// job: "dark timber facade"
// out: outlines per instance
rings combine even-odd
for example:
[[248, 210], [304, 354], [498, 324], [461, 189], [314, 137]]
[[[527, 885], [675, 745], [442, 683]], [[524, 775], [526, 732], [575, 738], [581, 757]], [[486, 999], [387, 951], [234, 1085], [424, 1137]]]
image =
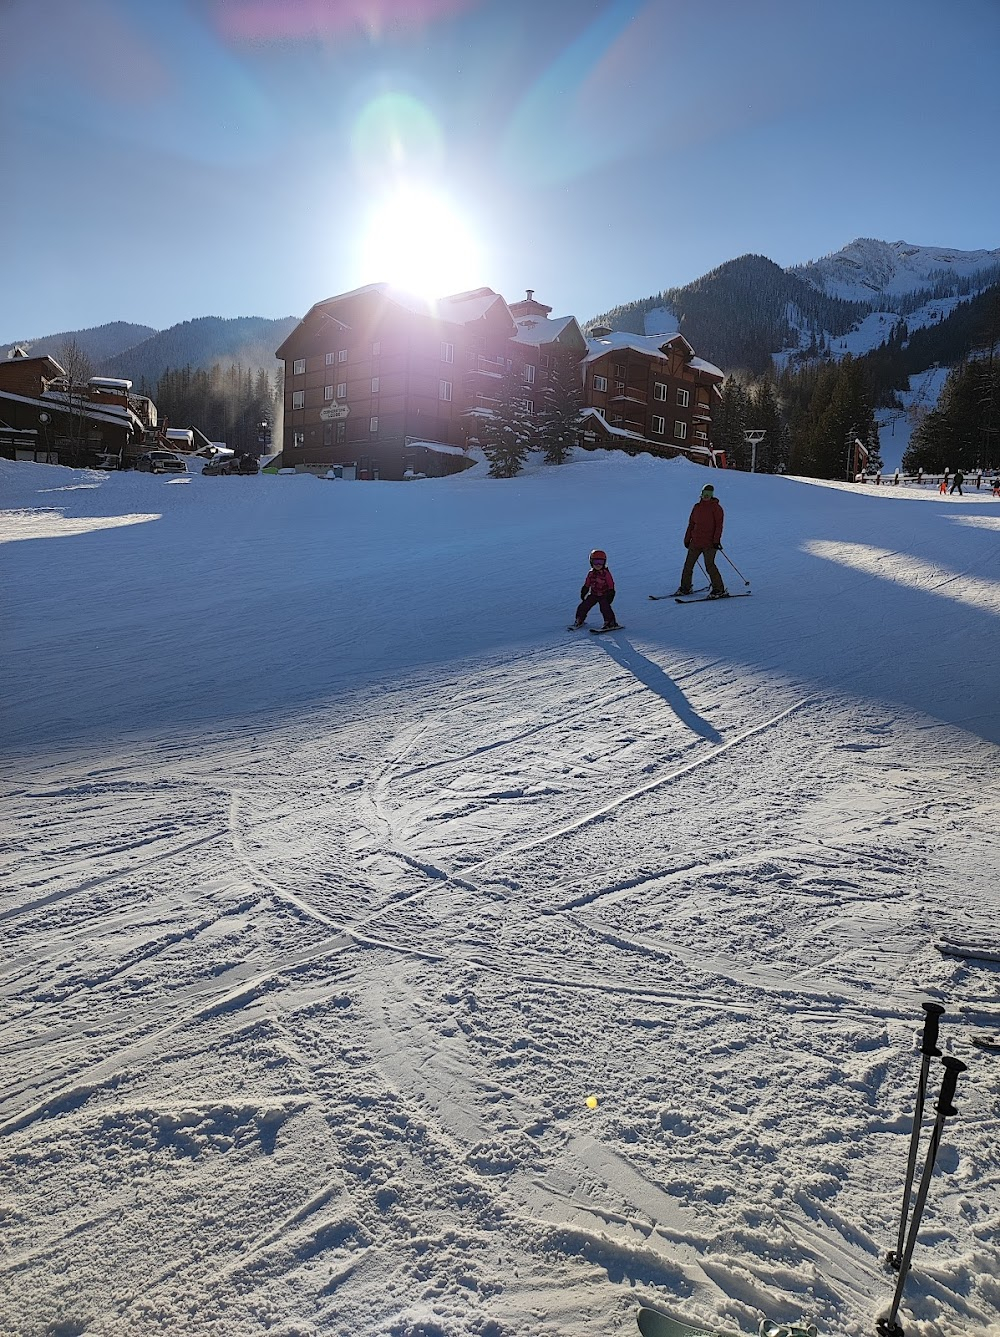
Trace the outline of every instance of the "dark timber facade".
[[524, 300], [510, 305], [489, 287], [425, 303], [379, 283], [317, 303], [276, 352], [284, 364], [283, 466], [322, 472], [333, 465], [356, 465], [359, 477], [398, 479], [419, 474], [434, 476], [466, 468], [484, 416], [491, 414], [501, 379], [512, 370], [524, 387], [524, 401], [536, 421], [542, 411], [546, 386], [559, 361], [576, 370], [590, 413], [581, 422], [581, 442], [712, 461], [709, 449], [711, 414], [723, 373], [698, 359], [681, 335], [638, 337], [596, 330], [588, 341], [574, 317], [551, 318], [551, 308], [535, 300], [531, 289]]

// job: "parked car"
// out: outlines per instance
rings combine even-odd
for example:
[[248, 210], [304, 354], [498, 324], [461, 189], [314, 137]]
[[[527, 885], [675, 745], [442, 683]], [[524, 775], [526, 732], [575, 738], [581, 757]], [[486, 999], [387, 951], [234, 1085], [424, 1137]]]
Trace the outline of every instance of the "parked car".
[[187, 473], [187, 466], [184, 460], [172, 452], [161, 450], [151, 450], [138, 457], [136, 466], [139, 470], [154, 473]]
[[233, 455], [225, 455], [219, 454], [206, 462], [202, 470], [203, 475], [216, 476], [214, 475], [253, 474], [259, 473], [259, 463], [255, 457], [247, 455], [240, 457]]

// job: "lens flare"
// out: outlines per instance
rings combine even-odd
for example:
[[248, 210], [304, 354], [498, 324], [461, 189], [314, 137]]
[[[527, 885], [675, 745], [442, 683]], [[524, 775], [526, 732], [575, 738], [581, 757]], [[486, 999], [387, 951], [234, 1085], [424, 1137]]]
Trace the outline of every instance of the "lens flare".
[[383, 182], [389, 174], [397, 181], [403, 173], [416, 178], [439, 172], [444, 158], [443, 135], [437, 119], [424, 103], [409, 94], [398, 92], [387, 92], [370, 99], [356, 118], [351, 137], [352, 152], [356, 170], [361, 177]]
[[362, 283], [386, 281], [418, 296], [438, 297], [482, 284], [483, 262], [480, 246], [470, 226], [446, 195], [425, 187], [402, 185], [376, 202], [363, 224], [359, 247], [358, 272]]

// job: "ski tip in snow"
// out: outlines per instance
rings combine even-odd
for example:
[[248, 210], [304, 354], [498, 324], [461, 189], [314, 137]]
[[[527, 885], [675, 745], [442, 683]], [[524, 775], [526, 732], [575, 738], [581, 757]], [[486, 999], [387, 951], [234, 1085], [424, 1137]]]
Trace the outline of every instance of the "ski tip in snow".
[[[638, 1328], [643, 1337], [741, 1337], [737, 1331], [718, 1328], [711, 1328], [684, 1320], [676, 1319], [653, 1309], [641, 1306], [637, 1315]], [[758, 1330], [760, 1337], [817, 1337], [817, 1329], [815, 1325], [805, 1320], [789, 1324], [775, 1323], [764, 1319]]]
[[638, 1311], [637, 1318], [638, 1328], [643, 1337], [727, 1337], [721, 1329], [710, 1328], [676, 1319], [652, 1309], [643, 1307]]

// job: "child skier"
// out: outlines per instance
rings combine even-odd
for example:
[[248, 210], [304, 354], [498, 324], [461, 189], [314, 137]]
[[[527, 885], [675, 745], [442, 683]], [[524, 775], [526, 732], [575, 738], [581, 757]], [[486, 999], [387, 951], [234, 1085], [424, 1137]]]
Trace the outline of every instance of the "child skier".
[[590, 569], [581, 588], [581, 601], [577, 609], [575, 621], [569, 629], [574, 630], [584, 626], [588, 613], [597, 604], [604, 618], [604, 630], [609, 631], [619, 628], [611, 605], [615, 596], [615, 586], [612, 574], [607, 567], [607, 555], [603, 550], [595, 549], [590, 553]]

